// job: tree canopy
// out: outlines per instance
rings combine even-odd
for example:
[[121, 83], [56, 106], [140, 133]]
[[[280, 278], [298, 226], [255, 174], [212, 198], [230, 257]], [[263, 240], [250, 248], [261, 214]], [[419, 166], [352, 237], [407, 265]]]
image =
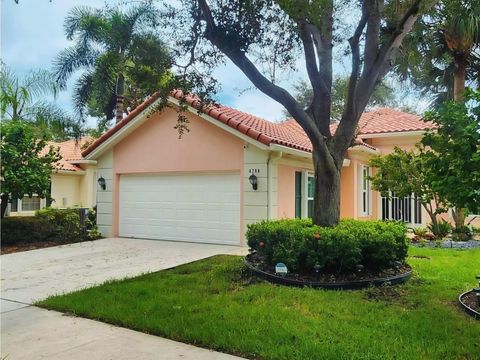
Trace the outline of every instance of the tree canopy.
[[46, 100], [47, 97], [56, 97], [58, 93], [59, 89], [52, 74], [48, 71], [44, 70], [33, 70], [23, 77], [19, 77], [6, 66], [2, 65], [0, 72], [0, 113], [2, 120], [25, 121], [35, 125], [41, 135], [54, 140], [64, 140], [70, 137], [79, 135], [80, 129], [80, 125], [73, 117], [54, 103]]
[[435, 176], [431, 187], [450, 203], [459, 209], [465, 208], [475, 213], [480, 212], [480, 92], [470, 91], [466, 93], [465, 102], [446, 102], [437, 108], [426, 113], [424, 118], [438, 125], [437, 131], [429, 131], [422, 140], [425, 150], [424, 156], [428, 166]]
[[1, 217], [3, 218], [9, 200], [14, 199], [21, 198], [25, 195], [29, 196], [36, 195], [42, 198], [48, 198], [50, 195], [50, 177], [55, 163], [61, 159], [57, 148], [51, 147], [46, 151], [47, 142], [45, 137], [38, 137], [36, 130], [32, 125], [18, 120], [2, 122], [1, 126], [0, 143], [0, 155], [2, 160], [1, 169], [2, 174], [1, 181]]
[[[399, 59], [395, 68], [395, 72], [415, 86], [424, 95], [432, 97], [436, 105], [446, 100], [453, 99], [456, 92], [459, 96], [463, 91], [466, 83], [476, 87], [480, 86], [480, 3], [476, 0], [441, 0], [436, 3], [418, 19], [417, 24], [410, 33], [406, 36]], [[455, 91], [455, 80], [458, 85]]]
[[[359, 119], [370, 99], [375, 87], [391, 69], [399, 52], [403, 39], [412, 28], [417, 18], [432, 2], [427, 0], [384, 1], [368, 0], [356, 2], [325, 0], [314, 1], [270, 0], [242, 1], [202, 0], [181, 0], [178, 7], [163, 5], [171, 34], [175, 42], [176, 57], [185, 59], [184, 67], [195, 66], [209, 70], [228, 59], [239, 68], [258, 89], [284, 106], [304, 130], [313, 145], [313, 159], [315, 171], [315, 188], [313, 220], [317, 225], [332, 226], [338, 223], [340, 211], [340, 172], [346, 152], [354, 140]], [[329, 131], [332, 114], [333, 47], [348, 48], [352, 66], [350, 71], [347, 94], [340, 122], [334, 135]], [[312, 99], [306, 108], [276, 80], [282, 70], [295, 69], [304, 65], [313, 94]], [[355, 23], [345, 25], [345, 19], [354, 17]], [[351, 16], [345, 16], [346, 7]]]
[[125, 10], [107, 5], [100, 9], [82, 6], [73, 8], [65, 19], [64, 27], [67, 39], [74, 41], [73, 45], [60, 52], [54, 62], [54, 70], [58, 84], [63, 88], [73, 73], [79, 70], [84, 71], [75, 84], [73, 94], [75, 109], [83, 116], [88, 112], [92, 115], [109, 120], [117, 115], [117, 121], [121, 119], [124, 111], [135, 108], [149, 96], [160, 89], [173, 87], [169, 83], [173, 77], [170, 71], [172, 62], [168, 49], [155, 31], [157, 24], [157, 14], [150, 0], [130, 6]]
[[[366, 107], [367, 112], [375, 108], [380, 107], [389, 107], [398, 108], [412, 112], [412, 109], [407, 108], [407, 104], [402, 102], [395, 89], [385, 82], [380, 82], [374, 89], [371, 97]], [[331, 117], [332, 121], [337, 121], [341, 119], [343, 108], [348, 92], [348, 87], [349, 79], [345, 76], [335, 77], [332, 83], [332, 100]], [[294, 95], [299, 104], [305, 108], [311, 103], [313, 96], [313, 91], [309, 86], [308, 82], [302, 80], [294, 86], [295, 90]], [[285, 111], [284, 113], [286, 117], [292, 117]]]

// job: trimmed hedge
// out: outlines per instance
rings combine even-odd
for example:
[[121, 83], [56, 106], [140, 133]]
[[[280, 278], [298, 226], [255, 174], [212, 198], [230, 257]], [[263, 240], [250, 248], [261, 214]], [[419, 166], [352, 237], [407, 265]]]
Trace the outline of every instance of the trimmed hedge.
[[397, 222], [342, 220], [338, 226], [330, 228], [320, 227], [312, 224], [311, 219], [283, 219], [285, 220], [264, 221], [249, 225], [246, 235], [249, 247], [257, 252], [267, 264], [273, 266], [279, 262], [285, 263], [292, 272], [312, 272], [317, 264], [321, 266], [322, 271], [347, 272], [354, 270], [360, 263], [366, 269], [374, 270], [391, 267], [394, 261], [404, 262], [407, 255], [408, 243], [405, 224]]
[[32, 216], [26, 217], [6, 217], [1, 220], [1, 242], [2, 246], [7, 245], [12, 245], [20, 243], [27, 243], [47, 241], [53, 237], [55, 233], [55, 229], [54, 226], [44, 219], [40, 219]]
[[97, 230], [94, 218], [91, 217], [94, 212], [90, 212], [89, 216], [84, 225], [81, 225], [78, 209], [59, 209], [48, 208], [37, 211], [36, 216], [20, 217], [7, 217], [1, 220], [1, 237], [2, 245], [12, 245], [22, 243], [28, 243], [48, 241], [52, 241], [60, 243], [66, 243], [97, 239], [101, 237]]

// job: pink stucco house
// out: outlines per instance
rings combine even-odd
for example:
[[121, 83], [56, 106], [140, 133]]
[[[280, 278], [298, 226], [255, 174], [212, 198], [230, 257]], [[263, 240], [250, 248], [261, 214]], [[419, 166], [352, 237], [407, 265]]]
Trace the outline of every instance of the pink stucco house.
[[[169, 99], [171, 105], [160, 112], [153, 112], [159, 96], [153, 96], [84, 150], [83, 155], [85, 161], [96, 162], [96, 175], [106, 186], [97, 186], [96, 198], [99, 230], [106, 236], [112, 236], [228, 244], [244, 244], [244, 233], [248, 224], [263, 219], [308, 217], [313, 203], [311, 145], [301, 127], [293, 120], [276, 123], [224, 106], [212, 106], [207, 111], [199, 112], [194, 98], [187, 98], [187, 114], [189, 131], [180, 140], [176, 130], [177, 114], [174, 107], [178, 104], [181, 94], [175, 91]], [[355, 144], [350, 148], [342, 169], [341, 200], [341, 216], [362, 219], [401, 219], [413, 226], [426, 225], [426, 214], [414, 197], [388, 200], [371, 190], [366, 177], [372, 170], [366, 165], [372, 156], [391, 152], [393, 147], [412, 148], [421, 138], [424, 131], [433, 126], [417, 116], [389, 109], [379, 109], [362, 115]], [[256, 190], [250, 181], [252, 174], [257, 178]]]

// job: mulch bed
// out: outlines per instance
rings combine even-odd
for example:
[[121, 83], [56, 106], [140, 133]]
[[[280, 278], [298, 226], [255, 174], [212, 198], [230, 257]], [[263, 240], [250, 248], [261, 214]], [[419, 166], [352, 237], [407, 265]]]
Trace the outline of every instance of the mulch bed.
[[7, 254], [32, 250], [51, 247], [73, 243], [76, 242], [68, 242], [48, 241], [41, 241], [43, 242], [20, 243], [13, 245], [1, 245], [1, 251], [0, 251], [2, 255]]
[[461, 299], [463, 303], [472, 309], [480, 313], [480, 307], [478, 304], [475, 292], [470, 292], [466, 294]]
[[[313, 272], [311, 273], [305, 273], [301, 274], [295, 273], [287, 273], [284, 278], [307, 282], [337, 283], [357, 281], [361, 281], [386, 278], [405, 274], [412, 270], [410, 266], [405, 264], [395, 268], [386, 269], [375, 271], [367, 270], [367, 269], [351, 273], [329, 273], [320, 271], [318, 275]], [[247, 257], [250, 264], [256, 268], [265, 272], [275, 275], [275, 267], [267, 265], [262, 261], [257, 253], [252, 253]]]

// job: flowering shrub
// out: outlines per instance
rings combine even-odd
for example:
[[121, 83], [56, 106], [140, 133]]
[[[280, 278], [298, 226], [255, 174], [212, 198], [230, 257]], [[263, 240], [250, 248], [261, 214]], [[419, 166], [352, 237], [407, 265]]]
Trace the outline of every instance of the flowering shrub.
[[282, 219], [284, 220], [264, 221], [249, 225], [246, 235], [249, 247], [257, 252], [268, 265], [274, 265], [279, 262], [284, 262], [291, 271], [300, 272], [311, 272], [317, 264], [325, 271], [346, 272], [354, 270], [357, 265], [362, 265], [366, 269], [377, 269], [388, 268], [396, 261], [403, 262], [407, 256], [408, 244], [405, 225], [397, 222], [342, 220], [338, 226], [330, 228], [316, 226], [308, 219]]

